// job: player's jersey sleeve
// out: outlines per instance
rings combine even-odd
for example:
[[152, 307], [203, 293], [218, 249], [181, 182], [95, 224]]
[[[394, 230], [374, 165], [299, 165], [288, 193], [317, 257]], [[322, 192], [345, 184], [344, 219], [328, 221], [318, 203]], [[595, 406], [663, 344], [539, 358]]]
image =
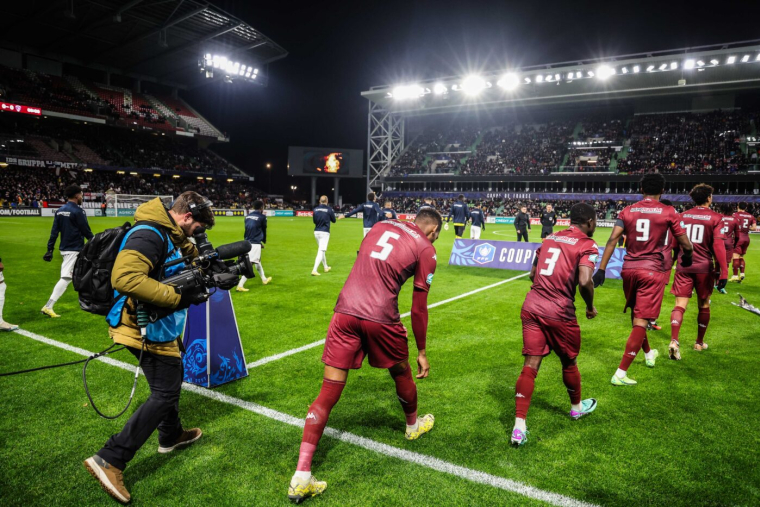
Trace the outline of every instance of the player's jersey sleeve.
[[435, 271], [437, 262], [435, 248], [431, 245], [422, 251], [417, 261], [414, 279], [414, 288], [426, 291], [429, 291]]
[[681, 225], [682, 222], [681, 217], [678, 212], [676, 212], [674, 208], [671, 207], [671, 212], [668, 218], [668, 227], [674, 238], [686, 234], [686, 232]]
[[580, 254], [579, 262], [579, 266], [585, 266], [589, 267], [593, 270], [595, 268], [598, 257], [598, 248], [597, 244], [593, 241], [585, 241], [582, 247]]
[[628, 208], [624, 208], [618, 215], [617, 220], [616, 218], [615, 226], [618, 226], [624, 229], [625, 232], [626, 227], [626, 223], [628, 219]]

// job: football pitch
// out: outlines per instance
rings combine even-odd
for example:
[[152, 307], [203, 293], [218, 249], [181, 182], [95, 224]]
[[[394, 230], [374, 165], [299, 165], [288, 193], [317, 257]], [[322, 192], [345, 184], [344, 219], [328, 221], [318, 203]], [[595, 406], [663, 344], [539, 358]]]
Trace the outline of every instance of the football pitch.
[[[731, 304], [741, 294], [760, 307], [760, 238], [752, 237], [745, 283], [728, 285], [729, 295], [713, 294], [707, 352], [692, 351], [697, 329], [695, 299], [684, 316], [681, 337], [683, 361], [667, 359], [673, 296], [666, 293], [659, 322], [664, 329], [648, 333], [650, 344], [661, 351], [655, 369], [646, 368], [641, 352], [628, 372], [639, 384], [634, 387], [612, 387], [610, 378], [618, 366], [630, 329], [630, 314], [623, 314], [622, 282], [608, 279], [596, 292], [597, 319], [588, 322], [580, 312], [583, 346], [578, 361], [585, 398], [596, 397], [600, 405], [593, 414], [576, 422], [568, 419], [569, 403], [558, 359], [550, 355], [541, 366], [527, 421], [532, 440], [519, 450], [508, 445], [514, 419], [514, 385], [522, 367], [520, 308], [531, 282], [521, 272], [447, 266], [455, 233], [445, 230], [436, 244], [438, 266], [429, 297], [430, 310], [427, 352], [431, 367], [430, 377], [417, 382], [420, 414], [435, 414], [436, 427], [416, 442], [403, 439], [404, 417], [388, 372], [365, 366], [352, 373], [314, 458], [313, 474], [329, 484], [324, 494], [306, 502], [311, 505], [669, 505], [760, 505], [760, 439], [758, 435], [760, 318]], [[339, 291], [350, 271], [363, 234], [361, 220], [343, 220], [333, 226], [327, 258], [332, 271], [319, 277], [310, 276], [317, 250], [310, 218], [271, 218], [261, 262], [272, 283], [264, 287], [258, 277], [246, 283], [251, 292], [232, 294], [250, 377], [210, 390], [188, 386], [182, 395], [180, 413], [185, 428], [202, 427], [205, 436], [188, 449], [165, 455], [157, 454], [157, 435], [152, 436], [124, 472], [135, 505], [287, 505], [287, 487], [296, 465], [302, 430], [298, 425], [318, 393], [322, 378], [321, 347]], [[116, 421], [101, 419], [91, 409], [82, 387], [81, 365], [0, 378], [0, 502], [4, 505], [115, 505], [83, 467], [82, 461], [96, 452], [150, 393], [142, 377], [132, 407]], [[39, 314], [60, 274], [60, 255], [57, 250], [52, 263], [42, 261], [53, 219], [0, 218], [0, 250], [8, 286], [4, 317], [23, 331], [0, 334], [0, 373], [81, 359], [73, 347], [95, 353], [110, 345], [104, 318], [80, 311], [72, 285], [54, 308], [61, 318], [50, 319]], [[110, 414], [122, 409], [134, 375], [123, 367], [137, 362], [123, 350], [88, 366], [88, 385], [100, 409]], [[208, 237], [215, 246], [243, 239], [243, 219], [220, 218]], [[516, 240], [513, 225], [489, 225], [481, 239]], [[94, 233], [120, 224], [125, 219], [89, 218]], [[410, 283], [400, 293], [400, 312], [409, 313], [412, 293]], [[402, 319], [409, 329], [411, 362], [417, 357], [408, 316]], [[603, 246], [611, 230], [598, 228], [594, 239]], [[540, 230], [533, 228], [530, 239], [537, 242]]]

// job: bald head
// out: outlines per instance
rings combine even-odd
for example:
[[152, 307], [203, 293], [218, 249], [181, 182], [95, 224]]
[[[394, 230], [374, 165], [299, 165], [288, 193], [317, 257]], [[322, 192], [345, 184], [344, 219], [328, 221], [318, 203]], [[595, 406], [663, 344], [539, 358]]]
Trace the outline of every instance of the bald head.
[[322, 195], [319, 200], [320, 204], [325, 204], [325, 206], [328, 202], [328, 198], [326, 195]]

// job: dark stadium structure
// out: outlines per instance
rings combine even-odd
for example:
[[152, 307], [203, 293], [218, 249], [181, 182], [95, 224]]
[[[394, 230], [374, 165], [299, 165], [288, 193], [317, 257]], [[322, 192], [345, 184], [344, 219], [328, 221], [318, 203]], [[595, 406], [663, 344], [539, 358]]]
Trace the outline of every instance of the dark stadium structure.
[[367, 186], [403, 203], [426, 195], [446, 200], [461, 192], [469, 198], [490, 201], [554, 201], [558, 200], [635, 201], [641, 173], [656, 171], [667, 174], [669, 193], [681, 193], [675, 200], [689, 198], [684, 194], [696, 183], [706, 182], [716, 187], [716, 201], [760, 203], [760, 138], [757, 133], [760, 120], [760, 40], [569, 62], [371, 88], [361, 94], [369, 101]]
[[[244, 21], [207, 2], [193, 0], [76, 2], [71, 0], [43, 2], [14, 2], [3, 9], [7, 26], [0, 37], [0, 167], [27, 170], [28, 178], [42, 185], [22, 191], [4, 184], [1, 198], [6, 206], [53, 199], [46, 186], [58, 178], [60, 169], [66, 169], [66, 177], [88, 186], [92, 201], [111, 187], [123, 193], [134, 192], [157, 194], [161, 191], [180, 192], [189, 186], [210, 185], [227, 205], [243, 205], [262, 193], [252, 187], [253, 178], [212, 150], [213, 144], [231, 142], [223, 129], [210, 122], [182, 98], [182, 93], [209, 83], [224, 86], [223, 81], [244, 81], [243, 86], [268, 86], [268, 65], [288, 55], [283, 48]], [[2, 182], [17, 181], [19, 175], [0, 172]], [[205, 62], [211, 62], [211, 68], [202, 70]]]

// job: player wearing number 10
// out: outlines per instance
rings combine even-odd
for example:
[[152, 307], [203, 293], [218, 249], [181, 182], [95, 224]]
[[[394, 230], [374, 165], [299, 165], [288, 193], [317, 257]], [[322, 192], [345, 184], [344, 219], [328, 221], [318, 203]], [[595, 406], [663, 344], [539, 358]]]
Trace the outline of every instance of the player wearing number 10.
[[659, 316], [665, 287], [670, 275], [666, 269], [664, 247], [669, 241], [668, 234], [676, 239], [681, 251], [681, 265], [686, 268], [692, 264], [692, 246], [681, 224], [680, 217], [674, 208], [658, 202], [665, 187], [665, 178], [659, 172], [644, 175], [641, 181], [642, 200], [625, 208], [619, 215], [605, 249], [598, 271], [594, 275], [594, 285], [598, 286], [604, 283], [606, 267], [622, 234], [626, 235], [626, 253], [622, 270], [623, 286], [626, 299], [625, 311], [632, 308], [632, 330], [627, 341], [625, 351], [619, 367], [610, 382], [617, 386], [632, 386], [637, 382], [627, 376], [627, 371], [641, 348], [644, 352], [647, 366], [654, 367], [658, 351], [649, 347], [646, 333], [649, 322]]
[[598, 315], [593, 303], [594, 292], [592, 275], [598, 255], [598, 248], [592, 238], [596, 225], [596, 214], [593, 207], [584, 203], [577, 203], [570, 210], [571, 225], [568, 229], [549, 235], [536, 252], [530, 275], [533, 284], [525, 299], [521, 313], [523, 336], [524, 365], [515, 387], [515, 406], [516, 418], [511, 440], [512, 444], [519, 446], [526, 444], [529, 435], [525, 421], [534, 388], [534, 384], [542, 359], [552, 351], [559, 357], [562, 365], [563, 380], [570, 398], [571, 408], [569, 415], [574, 420], [593, 412], [597, 404], [595, 399], [581, 400], [581, 377], [575, 361], [580, 351], [581, 336], [575, 313], [574, 298], [577, 285], [586, 306], [586, 318], [591, 319]]
[[327, 423], [330, 412], [338, 401], [346, 383], [349, 369], [359, 369], [366, 354], [371, 366], [388, 370], [396, 386], [396, 392], [406, 417], [405, 439], [414, 440], [432, 429], [435, 419], [429, 414], [417, 419], [417, 392], [408, 361], [408, 345], [406, 328], [401, 324], [398, 308], [398, 293], [408, 278], [414, 277], [413, 303], [411, 312], [412, 324], [418, 351], [418, 379], [427, 377], [430, 368], [426, 355], [427, 311], [427, 295], [436, 269], [436, 252], [432, 243], [438, 238], [442, 225], [442, 218], [436, 210], [425, 209], [419, 211], [413, 224], [394, 220], [386, 220], [373, 226], [362, 243], [357, 260], [339, 296], [328, 331], [322, 360], [325, 364], [323, 383], [319, 395], [307, 412], [297, 468], [288, 491], [288, 498], [297, 503], [325, 491], [326, 483], [318, 481], [311, 475], [312, 458]]
[[[713, 274], [716, 267], [720, 270], [718, 289], [724, 289], [727, 283], [728, 275], [724, 237], [722, 230], [723, 224], [721, 215], [711, 210], [713, 188], [705, 184], [698, 184], [691, 190], [690, 195], [696, 206], [681, 215], [683, 226], [694, 248], [692, 265], [688, 267], [678, 266], [671, 290], [676, 299], [674, 308], [671, 314], [671, 343], [669, 347], [671, 359], [680, 359], [679, 334], [684, 313], [693, 292], [697, 292], [698, 304], [698, 327], [697, 340], [693, 350], [699, 351], [706, 350], [709, 346], [703, 341], [710, 319], [710, 297], [713, 291]], [[715, 268], [712, 262], [715, 258]]]

